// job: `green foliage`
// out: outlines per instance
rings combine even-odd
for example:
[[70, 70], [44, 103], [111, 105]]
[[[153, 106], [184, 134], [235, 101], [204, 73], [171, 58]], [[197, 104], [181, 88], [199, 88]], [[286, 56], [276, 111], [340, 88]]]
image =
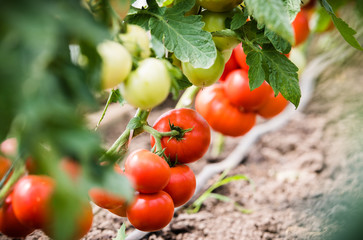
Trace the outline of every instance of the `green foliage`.
[[126, 231], [126, 227], [125, 223], [123, 223], [119, 230], [118, 230], [116, 238], [111, 239], [114, 240], [125, 240], [127, 236], [126, 237], [125, 229]]
[[353, 47], [359, 50], [363, 50], [363, 47], [362, 47], [354, 36], [356, 33], [356, 31], [349, 27], [349, 25], [340, 18], [337, 17], [334, 12], [333, 9], [329, 3], [325, 0], [320, 0], [320, 2], [322, 6], [327, 12], [331, 17], [334, 24], [344, 39]]
[[178, 59], [184, 62], [190, 62], [194, 67], [201, 68], [207, 68], [213, 65], [216, 57], [216, 49], [211, 37], [211, 34], [203, 30], [204, 23], [201, 20], [201, 16], [192, 16], [184, 17], [184, 14], [194, 6], [194, 1], [183, 1], [170, 8], [162, 7], [160, 9], [154, 0], [148, 0], [148, 9], [141, 9], [130, 15], [126, 20], [127, 22], [139, 25], [146, 29], [150, 29], [153, 36], [165, 45], [164, 46], [170, 51], [173, 52]]

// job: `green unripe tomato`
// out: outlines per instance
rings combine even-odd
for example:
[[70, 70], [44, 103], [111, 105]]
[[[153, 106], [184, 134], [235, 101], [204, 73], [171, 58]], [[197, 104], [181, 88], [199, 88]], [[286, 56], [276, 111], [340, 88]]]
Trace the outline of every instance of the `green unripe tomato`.
[[206, 69], [202, 68], [195, 68], [188, 62], [183, 62], [182, 64], [182, 68], [183, 72], [187, 77], [191, 83], [192, 83], [196, 86], [203, 87], [209, 86], [216, 82], [221, 76], [223, 72], [225, 63], [222, 55], [218, 50], [216, 59], [214, 63], [211, 67]]
[[231, 56], [233, 51], [232, 49], [227, 49], [229, 50], [225, 50], [221, 52], [222, 55], [224, 59], [224, 62], [227, 63]]
[[120, 86], [120, 90], [122, 95], [127, 102], [133, 106], [138, 108], [145, 109], [149, 109], [154, 107], [158, 105], [164, 101], [168, 96], [171, 84], [171, 80], [168, 72], [164, 62], [155, 58], [147, 58], [140, 62], [138, 68], [134, 71], [130, 73], [128, 78]]
[[224, 12], [232, 10], [233, 8], [238, 6], [242, 1], [243, 0], [197, 0], [197, 3], [204, 8], [211, 11], [216, 12]]
[[125, 47], [120, 44], [116, 42], [109, 41], [105, 41], [98, 46], [97, 49], [102, 59], [101, 87], [103, 89], [113, 88], [125, 80], [131, 71], [132, 65], [132, 58], [130, 54]]
[[145, 30], [139, 26], [130, 24], [128, 24], [126, 33], [120, 34], [119, 35], [120, 39], [122, 40], [123, 44], [130, 53], [135, 56], [138, 56], [142, 58], [146, 58], [150, 56], [150, 43], [149, 38]]
[[[195, 15], [199, 12], [200, 6], [197, 2], [196, 3], [189, 11], [185, 13], [185, 16]], [[173, 5], [175, 5], [180, 2], [185, 1], [190, 1], [188, 0], [174, 0]]]
[[[208, 11], [204, 11], [201, 13], [202, 17], [202, 21], [206, 24], [203, 28], [205, 31], [212, 32], [220, 31], [226, 29], [225, 22], [228, 17], [232, 17], [233, 13], [231, 12], [219, 13]], [[214, 36], [212, 38], [218, 50], [222, 51], [227, 50], [231, 50], [239, 44], [240, 42], [237, 38], [231, 37], [220, 37]]]

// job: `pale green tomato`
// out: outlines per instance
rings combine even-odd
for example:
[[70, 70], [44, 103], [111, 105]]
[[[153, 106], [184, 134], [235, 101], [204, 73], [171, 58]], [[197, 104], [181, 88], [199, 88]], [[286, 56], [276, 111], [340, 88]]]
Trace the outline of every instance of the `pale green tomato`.
[[215, 12], [224, 12], [232, 10], [233, 8], [238, 6], [242, 1], [243, 0], [197, 0], [197, 3], [201, 4], [199, 5], [206, 9]]
[[229, 50], [225, 50], [221, 52], [222, 55], [224, 59], [224, 62], [227, 63], [231, 56], [233, 51], [233, 49], [227, 49]]
[[121, 39], [123, 44], [130, 53], [135, 56], [138, 56], [142, 58], [146, 58], [150, 56], [150, 43], [149, 38], [145, 30], [139, 26], [130, 24], [128, 24], [126, 33], [122, 34], [119, 34], [120, 39]]
[[[212, 32], [220, 31], [226, 29], [225, 24], [226, 19], [233, 16], [232, 12], [219, 13], [208, 11], [203, 11], [201, 14], [203, 18], [202, 17], [202, 21], [206, 24], [203, 28], [205, 31]], [[218, 50], [222, 51], [227, 50], [231, 50], [237, 46], [240, 42], [237, 38], [233, 37], [220, 37], [214, 36], [212, 38]]]
[[222, 74], [224, 69], [225, 63], [224, 59], [222, 55], [218, 50], [216, 59], [214, 63], [211, 67], [206, 69], [202, 68], [195, 68], [188, 62], [183, 62], [182, 64], [182, 68], [183, 72], [187, 77], [191, 83], [192, 83], [196, 86], [203, 87], [209, 86], [216, 82], [220, 78]]
[[125, 80], [131, 71], [132, 65], [132, 58], [130, 54], [125, 47], [118, 43], [110, 41], [107, 41], [100, 44], [97, 49], [103, 61], [102, 65], [101, 82], [101, 88], [104, 89], [113, 88]]
[[148, 58], [138, 63], [140, 64], [135, 71], [131, 72], [128, 78], [120, 86], [120, 90], [122, 95], [127, 102], [133, 106], [138, 108], [145, 109], [149, 109], [154, 107], [158, 105], [164, 101], [167, 97], [169, 93], [171, 84], [171, 80], [169, 74], [165, 65], [163, 61], [153, 58]]

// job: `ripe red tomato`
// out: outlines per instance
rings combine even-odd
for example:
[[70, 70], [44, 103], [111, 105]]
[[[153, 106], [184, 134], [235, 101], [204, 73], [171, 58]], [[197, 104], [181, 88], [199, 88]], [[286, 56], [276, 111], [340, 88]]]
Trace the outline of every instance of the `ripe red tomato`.
[[220, 79], [219, 80], [220, 82], [224, 82], [229, 73], [236, 69], [239, 69], [240, 67], [237, 62], [236, 60], [235, 51], [233, 51], [231, 56], [225, 65], [224, 71]]
[[177, 165], [171, 168], [171, 177], [169, 182], [167, 186], [162, 190], [169, 194], [173, 200], [175, 208], [182, 205], [191, 199], [195, 191], [196, 185], [196, 181], [195, 176], [192, 170], [186, 165]]
[[14, 214], [12, 200], [12, 192], [11, 194], [7, 196], [1, 209], [0, 210], [0, 232], [8, 236], [8, 237], [17, 238], [21, 238], [25, 237], [29, 234], [35, 230], [22, 224], [21, 224]]
[[135, 151], [128, 156], [125, 163], [125, 173], [130, 177], [134, 184], [136, 190], [142, 193], [153, 193], [157, 192], [161, 190], [166, 186], [169, 181], [171, 172], [169, 166], [165, 160], [157, 155], [149, 151], [144, 149], [140, 149]]
[[0, 157], [0, 180], [2, 179], [10, 168], [12, 163], [11, 162], [10, 160], [1, 156]]
[[127, 206], [128, 205], [125, 204], [121, 205], [116, 208], [113, 209], [109, 209], [107, 210], [114, 214], [121, 217], [125, 217], [127, 216], [126, 212]]
[[255, 124], [256, 118], [256, 114], [252, 112], [245, 112], [236, 107], [230, 103], [225, 93], [224, 88], [221, 84], [216, 84], [212, 86], [204, 89], [199, 92], [196, 98], [195, 106], [197, 111], [204, 117], [212, 128], [216, 131], [228, 136], [241, 136], [248, 132]]
[[227, 98], [228, 98], [231, 103], [238, 107], [242, 107], [247, 111], [253, 111], [258, 109], [264, 105], [267, 101], [269, 96], [273, 91], [271, 87], [265, 81], [261, 86], [257, 88], [252, 91], [250, 89], [249, 83], [248, 72], [242, 69], [238, 69], [231, 72], [227, 77], [224, 85]]
[[142, 231], [157, 231], [165, 227], [171, 220], [173, 216], [174, 212], [174, 206], [172, 198], [165, 191], [161, 191], [153, 194], [141, 194], [141, 193], [137, 195], [134, 202], [127, 209], [127, 216], [131, 224], [136, 228]]
[[302, 43], [308, 38], [310, 32], [309, 25], [307, 11], [302, 9], [296, 16], [295, 20], [292, 22], [292, 26], [294, 31], [295, 39], [295, 46], [297, 46]]
[[243, 50], [242, 45], [242, 43], [238, 44], [233, 50], [234, 55], [237, 62], [239, 66], [243, 69], [248, 70], [249, 68], [249, 67], [246, 62], [246, 57], [247, 57]]
[[20, 179], [17, 183], [14, 188], [13, 195], [13, 204], [14, 212], [19, 221], [24, 225], [33, 228], [41, 228], [49, 224], [51, 216], [51, 212], [50, 205], [51, 197], [55, 187], [55, 181], [51, 178], [47, 176], [35, 175], [29, 175]]
[[265, 118], [271, 118], [277, 115], [283, 111], [286, 107], [288, 103], [288, 102], [280, 93], [275, 97], [273, 93], [271, 95], [270, 93], [268, 100], [265, 105], [263, 105], [258, 111], [257, 109], [257, 114]]
[[82, 170], [82, 168], [80, 164], [74, 160], [70, 158], [64, 157], [66, 158], [61, 159], [60, 163], [60, 169], [66, 172], [70, 178], [74, 181], [77, 181], [81, 174]]
[[101, 188], [93, 188], [89, 190], [89, 195], [92, 201], [98, 206], [102, 208], [109, 209], [113, 209], [125, 204], [125, 199], [117, 195], [111, 193]]
[[[180, 128], [183, 130], [192, 129], [192, 130], [181, 135], [170, 139], [170, 137], [163, 137], [161, 140], [161, 145], [165, 149], [164, 153], [172, 161], [177, 161], [181, 163], [188, 163], [193, 162], [201, 158], [207, 152], [210, 142], [210, 128], [207, 122], [199, 113], [194, 110], [185, 108], [173, 109], [161, 115], [156, 121], [153, 126], [153, 128], [161, 132], [166, 132]], [[155, 146], [155, 139], [151, 135], [151, 146]], [[175, 127], [171, 128], [170, 124]]]

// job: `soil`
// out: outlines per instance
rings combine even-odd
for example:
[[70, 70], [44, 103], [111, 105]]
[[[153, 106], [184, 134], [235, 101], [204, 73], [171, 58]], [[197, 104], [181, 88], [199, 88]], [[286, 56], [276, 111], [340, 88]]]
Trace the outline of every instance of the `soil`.
[[[229, 172], [228, 176], [243, 174], [252, 181], [233, 181], [213, 191], [228, 197], [233, 201], [224, 202], [211, 198], [206, 199], [198, 213], [190, 214], [184, 209], [178, 210], [169, 226], [158, 232], [152, 233], [142, 239], [156, 240], [169, 239], [181, 240], [218, 239], [247, 239], [251, 240], [264, 239], [332, 239], [355, 239], [355, 234], [350, 237], [338, 238], [346, 228], [360, 222], [353, 217], [363, 216], [361, 207], [363, 199], [360, 173], [363, 168], [362, 134], [363, 114], [363, 79], [362, 56], [355, 56], [354, 61], [345, 66], [331, 66], [318, 80], [313, 97], [308, 107], [302, 112], [296, 114], [293, 120], [280, 130], [264, 135], [250, 150], [248, 155], [239, 166]], [[126, 223], [128, 234], [134, 229], [125, 219], [120, 218], [105, 210], [95, 208], [96, 213], [92, 229], [84, 239], [113, 239], [122, 223]], [[122, 112], [111, 113], [107, 116], [100, 129], [103, 133], [107, 144], [111, 144], [119, 135], [135, 110], [126, 106]], [[197, 174], [204, 165], [225, 158], [238, 142], [240, 138], [227, 138], [225, 150], [218, 159], [212, 158], [209, 152], [202, 160], [190, 165]], [[153, 111], [149, 119], [151, 124], [162, 113], [174, 106], [176, 102], [170, 101]], [[131, 150], [138, 148], [149, 148], [149, 139], [146, 134], [138, 137], [131, 144]], [[49, 239], [38, 231], [30, 235], [25, 239]], [[219, 177], [215, 176], [210, 182], [209, 187]], [[236, 207], [235, 203], [243, 207], [243, 211]]]

